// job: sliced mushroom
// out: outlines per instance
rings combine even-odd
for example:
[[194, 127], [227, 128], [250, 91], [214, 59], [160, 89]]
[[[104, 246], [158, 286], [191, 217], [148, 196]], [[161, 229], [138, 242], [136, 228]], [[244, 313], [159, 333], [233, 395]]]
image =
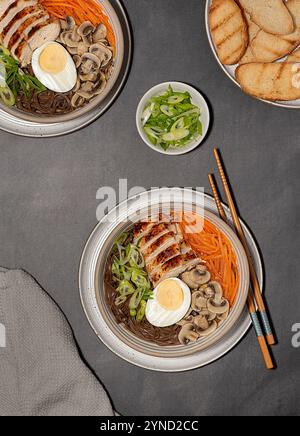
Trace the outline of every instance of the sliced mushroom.
[[73, 56], [73, 60], [77, 69], [80, 67], [81, 63], [81, 56], [79, 56], [78, 54]]
[[105, 77], [104, 74], [101, 73], [101, 80], [100, 80], [96, 83], [93, 91], [94, 93], [94, 95], [99, 95], [103, 92], [106, 87], [107, 82]]
[[221, 301], [221, 300], [223, 296], [223, 291], [221, 286], [220, 283], [216, 282], [217, 281], [213, 281], [209, 283], [208, 284], [205, 289], [204, 292], [207, 297], [208, 298], [212, 298], [216, 301]]
[[79, 90], [78, 89], [77, 94], [83, 98], [88, 100], [92, 98], [95, 94], [93, 92], [94, 84], [91, 82], [84, 82], [81, 86]]
[[61, 18], [60, 23], [61, 28], [64, 32], [64, 30], [68, 30], [68, 24], [66, 20], [62, 20]]
[[75, 30], [71, 31], [63, 31], [60, 37], [62, 41], [67, 47], [76, 48], [78, 47], [81, 39]]
[[81, 69], [83, 74], [89, 74], [89, 73], [99, 69], [101, 64], [101, 62], [99, 58], [93, 54], [91, 53], [86, 53], [82, 56], [81, 60], [82, 64], [81, 65]]
[[197, 330], [199, 337], [206, 337], [210, 335], [215, 332], [218, 326], [217, 322], [216, 321], [212, 321], [212, 322], [208, 328], [204, 330]]
[[220, 324], [225, 321], [228, 317], [229, 316], [229, 312], [230, 311], [226, 312], [223, 314], [217, 316], [217, 320]]
[[182, 276], [182, 280], [192, 289], [197, 289], [202, 285], [208, 283], [211, 277], [211, 275], [207, 269], [204, 265], [201, 265], [190, 271], [185, 272]]
[[76, 93], [75, 93], [72, 98], [71, 101], [72, 107], [77, 108], [81, 107], [84, 104], [85, 100], [84, 98], [80, 96]]
[[66, 28], [68, 30], [73, 30], [76, 26], [76, 24], [74, 18], [70, 16], [68, 16], [66, 20], [66, 25], [67, 23]]
[[74, 89], [72, 90], [75, 92], [76, 92], [80, 89], [81, 85], [81, 83], [79, 79], [78, 78]]
[[201, 292], [199, 291], [192, 293], [192, 301], [191, 305], [192, 309], [198, 312], [200, 312], [203, 308], [207, 308], [207, 299], [203, 297]]
[[217, 301], [213, 299], [209, 299], [207, 303], [207, 309], [210, 311], [208, 312], [214, 313], [218, 315], [221, 315], [229, 311], [230, 307], [228, 300], [222, 298], [220, 302], [220, 303]]
[[68, 52], [73, 56], [74, 56], [78, 54], [78, 48], [76, 47], [68, 47]]
[[87, 74], [80, 74], [79, 77], [82, 82], [86, 82], [87, 81], [91, 82], [95, 82], [100, 79], [98, 78], [100, 77], [98, 73], [94, 72]]
[[192, 315], [188, 315], [190, 316], [186, 317], [177, 323], [178, 326], [183, 326], [187, 324], [193, 323], [194, 317]]
[[179, 342], [184, 345], [186, 345], [190, 343], [191, 342], [196, 342], [199, 337], [198, 333], [195, 330], [194, 324], [190, 323], [183, 326], [178, 336]]
[[93, 41], [96, 42], [97, 42], [106, 38], [107, 36], [107, 29], [105, 25], [103, 24], [99, 24], [101, 25], [98, 25], [94, 33], [93, 34]]
[[81, 37], [85, 37], [89, 35], [95, 31], [95, 27], [93, 25], [90, 21], [84, 21], [79, 27], [77, 31], [78, 33]]
[[195, 317], [193, 321], [196, 326], [202, 330], [207, 330], [209, 327], [209, 323], [205, 316], [201, 315], [199, 315]]
[[81, 41], [78, 46], [77, 51], [79, 56], [83, 56], [84, 54], [88, 53], [89, 49], [89, 45], [88, 45]]
[[203, 309], [200, 313], [200, 315], [205, 316], [209, 322], [210, 322], [216, 319], [217, 318], [217, 314], [212, 313], [207, 310], [208, 309]]

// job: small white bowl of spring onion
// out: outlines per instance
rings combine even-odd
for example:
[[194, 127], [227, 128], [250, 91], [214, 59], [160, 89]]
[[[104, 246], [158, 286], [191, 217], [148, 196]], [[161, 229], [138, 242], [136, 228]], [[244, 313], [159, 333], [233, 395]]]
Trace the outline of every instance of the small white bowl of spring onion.
[[136, 120], [138, 132], [145, 143], [154, 150], [160, 153], [170, 155], [181, 155], [192, 151], [202, 143], [206, 136], [209, 128], [210, 120], [210, 114], [208, 106], [202, 95], [194, 88], [186, 84], [178, 82], [167, 82], [156, 86], [149, 90], [140, 101], [137, 111]]

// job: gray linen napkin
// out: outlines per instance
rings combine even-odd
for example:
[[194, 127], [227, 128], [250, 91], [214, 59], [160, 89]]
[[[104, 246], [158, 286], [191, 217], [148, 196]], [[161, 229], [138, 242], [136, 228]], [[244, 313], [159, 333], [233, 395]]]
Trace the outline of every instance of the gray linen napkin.
[[[0, 269], [0, 416], [113, 416], [113, 410], [107, 395], [101, 385], [81, 360], [75, 344], [72, 332], [63, 314], [52, 300], [28, 274], [22, 271], [9, 271]], [[6, 333], [6, 344], [3, 337], [4, 330], [4, 325]]]

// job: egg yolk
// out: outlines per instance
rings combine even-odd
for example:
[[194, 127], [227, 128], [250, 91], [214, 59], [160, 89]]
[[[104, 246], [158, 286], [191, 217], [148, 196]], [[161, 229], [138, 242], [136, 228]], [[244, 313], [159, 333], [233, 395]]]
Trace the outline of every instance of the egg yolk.
[[174, 311], [181, 307], [183, 303], [184, 299], [184, 295], [180, 284], [173, 280], [167, 280], [158, 287], [157, 294], [157, 300], [160, 305], [165, 309], [170, 311]]
[[39, 62], [41, 69], [47, 73], [53, 74], [57, 74], [62, 72], [66, 68], [67, 59], [65, 49], [57, 44], [50, 44], [42, 51], [39, 58]]

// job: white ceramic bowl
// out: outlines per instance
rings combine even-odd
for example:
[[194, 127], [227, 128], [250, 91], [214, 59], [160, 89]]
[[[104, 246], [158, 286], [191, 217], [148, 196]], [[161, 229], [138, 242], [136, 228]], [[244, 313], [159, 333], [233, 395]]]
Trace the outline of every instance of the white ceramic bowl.
[[[185, 154], [193, 150], [203, 142], [208, 132], [210, 121], [210, 114], [208, 105], [201, 93], [194, 88], [184, 83], [178, 82], [167, 82], [158, 85], [149, 90], [143, 97], [139, 103], [136, 115], [136, 121], [138, 132], [145, 143], [152, 149], [157, 152], [168, 155], [180, 155]], [[189, 92], [192, 98], [192, 103], [199, 107], [201, 110], [201, 120], [203, 127], [203, 131], [202, 136], [197, 137], [196, 139], [190, 142], [186, 146], [179, 148], [171, 148], [166, 151], [161, 148], [161, 147], [153, 145], [148, 139], [143, 127], [142, 120], [142, 116], [145, 108], [150, 98], [161, 95], [166, 91], [169, 85], [177, 92]]]

